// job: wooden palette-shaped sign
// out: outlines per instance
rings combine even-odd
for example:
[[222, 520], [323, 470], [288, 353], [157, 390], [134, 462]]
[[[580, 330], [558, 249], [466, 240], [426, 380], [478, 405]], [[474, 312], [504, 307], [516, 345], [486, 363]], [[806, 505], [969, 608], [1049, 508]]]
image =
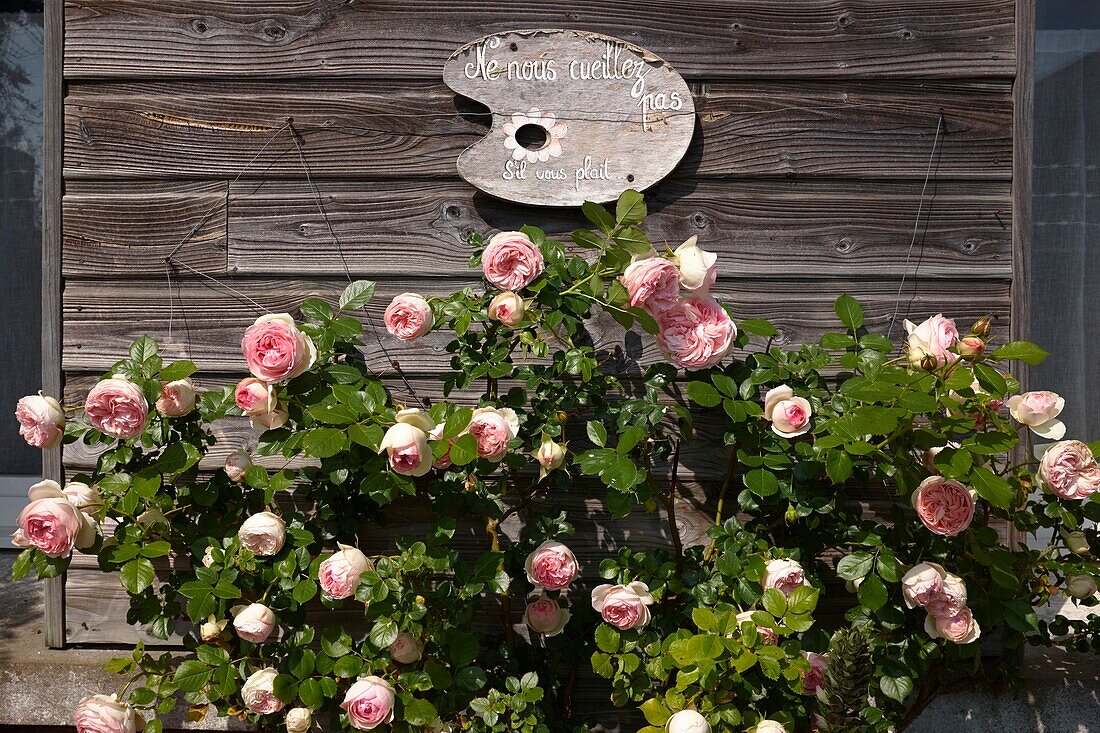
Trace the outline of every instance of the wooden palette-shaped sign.
[[606, 202], [615, 200], [625, 189], [645, 189], [668, 175], [687, 152], [694, 131], [695, 117], [693, 98], [685, 81], [668, 63], [646, 50], [613, 37], [571, 30], [519, 30], [490, 35], [459, 48], [444, 67], [444, 80], [453, 91], [487, 105], [492, 115], [491, 132], [460, 154], [457, 165], [461, 177], [482, 191], [505, 200], [544, 206], [577, 206], [586, 201]]

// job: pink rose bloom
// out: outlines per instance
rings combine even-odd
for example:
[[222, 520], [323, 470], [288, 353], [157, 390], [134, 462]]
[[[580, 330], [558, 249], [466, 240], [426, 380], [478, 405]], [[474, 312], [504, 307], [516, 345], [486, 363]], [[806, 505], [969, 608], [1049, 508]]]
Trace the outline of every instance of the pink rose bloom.
[[434, 320], [431, 308], [427, 300], [418, 294], [412, 293], [404, 293], [395, 297], [384, 312], [384, 322], [389, 333], [401, 340], [407, 342], [412, 341], [428, 333], [433, 326]]
[[525, 563], [525, 567], [529, 583], [550, 590], [560, 590], [566, 588], [578, 575], [577, 558], [567, 546], [557, 541], [547, 540], [527, 556]]
[[957, 481], [936, 475], [924, 479], [913, 494], [911, 500], [920, 520], [926, 528], [936, 534], [947, 536], [956, 536], [969, 526], [973, 518], [975, 507], [975, 497], [973, 492]]
[[670, 361], [680, 367], [690, 370], [704, 369], [719, 363], [730, 349], [737, 334], [736, 328], [726, 311], [713, 299], [708, 296], [689, 296], [654, 315], [659, 329], [657, 338], [660, 347]]
[[605, 584], [597, 586], [592, 592], [592, 606], [601, 616], [604, 621], [621, 630], [642, 628], [650, 622], [651, 616], [648, 606], [653, 604], [654, 600], [647, 585], [642, 582], [636, 581], [626, 585], [613, 585]]
[[403, 664], [411, 664], [420, 660], [422, 656], [423, 648], [423, 644], [412, 634], [408, 632], [401, 632], [390, 646], [389, 649], [391, 656], [396, 662]]
[[[775, 630], [768, 627], [764, 627], [756, 625], [755, 627], [757, 632], [767, 644], [775, 645], [778, 644], [778, 636]], [[752, 618], [753, 610], [740, 612], [736, 617], [738, 626], [746, 622], [750, 622], [754, 623]]]
[[244, 640], [258, 644], [265, 642], [274, 629], [277, 622], [277, 618], [273, 611], [261, 603], [252, 603], [248, 606], [235, 608], [235, 616], [233, 620], [233, 626], [238, 636]]
[[967, 597], [967, 589], [961, 578], [950, 573], [944, 572], [944, 577], [939, 591], [931, 594], [923, 606], [927, 612], [936, 617], [948, 618], [954, 616], [966, 607]]
[[909, 360], [913, 366], [921, 366], [925, 357], [931, 357], [939, 367], [954, 359], [949, 351], [958, 341], [959, 335], [954, 322], [937, 313], [917, 326], [908, 320], [903, 321], [908, 335], [907, 343]]
[[559, 635], [568, 622], [571, 615], [569, 611], [561, 608], [558, 602], [542, 594], [542, 596], [526, 606], [524, 617], [527, 624], [531, 629], [548, 637]]
[[13, 536], [13, 543], [21, 547], [36, 547], [49, 557], [56, 558], [69, 556], [74, 548], [83, 549], [94, 544], [96, 536], [96, 524], [68, 499], [58, 483], [51, 480], [45, 480], [32, 486], [28, 492], [29, 502], [19, 514], [17, 520], [18, 529]]
[[381, 449], [386, 450], [391, 468], [395, 473], [413, 476], [422, 476], [432, 468], [433, 458], [426, 431], [404, 422], [397, 422], [387, 430], [380, 445]]
[[768, 391], [765, 397], [764, 415], [772, 424], [772, 431], [784, 438], [791, 438], [799, 436], [808, 432], [811, 426], [810, 418], [812, 414], [811, 404], [804, 398], [795, 396], [792, 389], [786, 385], [781, 385]]
[[506, 231], [496, 234], [491, 238], [482, 255], [482, 267], [485, 278], [493, 285], [500, 289], [514, 291], [524, 288], [540, 275], [545, 267], [542, 254], [526, 234], [514, 231]]
[[825, 672], [829, 665], [828, 657], [812, 652], [803, 652], [806, 659], [810, 664], [810, 669], [802, 673], [803, 690], [804, 694], [811, 695], [815, 695], [818, 689], [825, 682]]
[[140, 715], [126, 703], [119, 701], [116, 695], [102, 695], [98, 694], [85, 698], [74, 711], [73, 722], [78, 733], [138, 733], [144, 726], [144, 721]]
[[126, 439], [139, 435], [145, 426], [148, 413], [148, 406], [140, 386], [122, 377], [116, 377], [99, 381], [88, 393], [85, 403], [85, 413], [88, 420], [96, 429], [105, 434], [118, 439]]
[[393, 721], [395, 696], [392, 686], [384, 680], [375, 676], [369, 676], [358, 679], [349, 689], [340, 707], [347, 712], [349, 725], [360, 730], [371, 730], [382, 724], [388, 724]]
[[260, 316], [245, 332], [242, 339], [242, 350], [251, 373], [260, 380], [271, 383], [289, 380], [301, 374], [313, 365], [317, 357], [316, 349], [310, 337], [298, 329], [291, 315], [283, 313]]
[[904, 599], [908, 608], [923, 607], [942, 592], [944, 579], [947, 575], [943, 567], [935, 563], [920, 563], [906, 572], [902, 579], [902, 590]]
[[196, 402], [196, 392], [193, 384], [189, 378], [166, 382], [162, 387], [161, 394], [155, 405], [158, 412], [168, 417], [182, 417], [194, 410]]
[[520, 324], [523, 320], [526, 308], [524, 300], [514, 292], [506, 291], [495, 296], [491, 301], [487, 309], [487, 313], [489, 318], [510, 327], [514, 327]]
[[247, 416], [261, 416], [274, 411], [277, 407], [277, 393], [273, 386], [255, 377], [249, 377], [240, 381], [236, 387], [234, 393], [236, 406]]
[[798, 562], [786, 559], [773, 559], [767, 563], [765, 577], [763, 583], [764, 589], [777, 589], [788, 595], [798, 587], [811, 585], [805, 577], [803, 568]]
[[948, 617], [938, 617], [930, 614], [926, 617], [925, 628], [931, 638], [942, 638], [957, 644], [968, 644], [978, 639], [981, 633], [980, 627], [969, 608], [964, 607], [956, 615]]
[[1048, 448], [1043, 454], [1037, 474], [1037, 479], [1041, 487], [1065, 499], [1076, 499], [1085, 500], [1092, 496], [1100, 487], [1100, 468], [1087, 445], [1079, 441], [1072, 440], [1056, 443]]
[[270, 668], [263, 668], [250, 675], [242, 687], [241, 695], [246, 707], [252, 712], [260, 714], [268, 714], [280, 711], [285, 705], [274, 693], [273, 689], [274, 681], [278, 674], [277, 670]]
[[345, 599], [352, 596], [360, 583], [360, 575], [373, 567], [370, 561], [358, 548], [338, 543], [338, 551], [322, 562], [318, 569], [318, 580], [324, 594], [331, 599]]
[[518, 435], [519, 426], [516, 414], [511, 408], [482, 407], [475, 410], [466, 431], [476, 437], [478, 456], [495, 462], [500, 461], [507, 453], [510, 441]]
[[231, 481], [236, 482], [243, 481], [247, 472], [253, 465], [250, 455], [246, 451], [238, 450], [230, 454], [226, 459], [224, 469], [227, 475]]
[[633, 307], [641, 307], [654, 314], [675, 304], [679, 295], [680, 273], [675, 264], [663, 258], [654, 256], [632, 262], [625, 270], [621, 280], [628, 293], [628, 304]]
[[28, 444], [36, 448], [50, 449], [59, 445], [64, 435], [65, 417], [62, 407], [55, 398], [39, 395], [24, 396], [18, 401], [15, 414], [20, 425], [19, 432]]
[[243, 522], [237, 533], [242, 546], [251, 551], [258, 556], [271, 556], [276, 554], [282, 549], [286, 537], [285, 522], [281, 517], [270, 512], [265, 511], [250, 516]]
[[1065, 399], [1051, 391], [1033, 391], [1012, 396], [1007, 402], [1011, 416], [1020, 423], [1027, 426], [1039, 436], [1053, 440], [1059, 440], [1065, 435], [1066, 425], [1055, 418], [1063, 411]]

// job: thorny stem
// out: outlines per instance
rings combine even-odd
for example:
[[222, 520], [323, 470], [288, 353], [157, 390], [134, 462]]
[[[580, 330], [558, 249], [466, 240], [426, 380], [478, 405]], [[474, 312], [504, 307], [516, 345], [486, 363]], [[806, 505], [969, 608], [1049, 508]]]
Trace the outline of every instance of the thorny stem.
[[672, 474], [667, 494], [662, 496], [666, 508], [667, 520], [674, 548], [677, 573], [683, 575], [683, 545], [676, 519], [675, 503], [678, 485], [678, 460], [681, 442], [676, 440], [671, 457]]

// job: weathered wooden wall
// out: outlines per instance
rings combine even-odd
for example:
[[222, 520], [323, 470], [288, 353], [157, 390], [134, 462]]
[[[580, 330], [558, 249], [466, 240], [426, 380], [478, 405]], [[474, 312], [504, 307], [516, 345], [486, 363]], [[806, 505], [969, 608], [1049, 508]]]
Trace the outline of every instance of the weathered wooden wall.
[[[286, 120], [292, 119], [353, 274], [378, 279], [377, 318], [389, 296], [407, 290], [440, 294], [477, 279], [466, 267], [465, 233], [512, 228], [529, 221], [558, 234], [583, 223], [574, 211], [529, 209], [488, 198], [457, 179], [454, 160], [487, 129], [475, 107], [451, 94], [441, 81], [443, 62], [455, 47], [489, 32], [528, 27], [565, 27], [596, 31], [630, 40], [668, 59], [691, 85], [699, 114], [694, 145], [671, 178], [649, 191], [651, 237], [674, 245], [692, 234], [721, 255], [718, 291], [742, 318], [772, 317], [788, 341], [812, 340], [833, 324], [832, 299], [843, 290], [866, 300], [872, 330], [886, 331], [903, 274], [902, 313], [920, 317], [947, 310], [962, 322], [992, 312], [1000, 335], [1008, 333], [1013, 277], [1013, 85], [1017, 67], [1015, 5], [1012, 0], [902, 0], [560, 1], [552, 5], [478, 0], [237, 2], [233, 1], [76, 0], [66, 3], [64, 32], [63, 367], [70, 402], [141, 333], [158, 338], [167, 354], [198, 360], [207, 386], [227, 383], [245, 372], [236, 344], [256, 313], [214, 283], [188, 270], [173, 275], [170, 300], [164, 257], [188, 237], [177, 256], [197, 272], [228, 284], [272, 311], [289, 310], [306, 295], [336, 295], [345, 281], [342, 266], [308, 187]], [[125, 625], [122, 589], [85, 559], [75, 562], [67, 586], [67, 640], [72, 643], [128, 643], [143, 636]], [[663, 541], [660, 527], [647, 518], [611, 523], [587, 497], [576, 496], [586, 571], [621, 541]], [[690, 450], [682, 461], [689, 480], [681, 513], [689, 535], [705, 527], [706, 485], [723, 467], [710, 450]], [[394, 351], [413, 378], [424, 381], [446, 365], [445, 339], [433, 336]], [[599, 321], [593, 331], [600, 346], [621, 349], [621, 367], [654, 357], [653, 343], [624, 347], [622, 330]], [[941, 114], [945, 125], [912, 256], [908, 254], [923, 183]], [[222, 427], [227, 447], [255, 441], [245, 424]], [[88, 465], [92, 457], [76, 448], [64, 453], [69, 470]]]

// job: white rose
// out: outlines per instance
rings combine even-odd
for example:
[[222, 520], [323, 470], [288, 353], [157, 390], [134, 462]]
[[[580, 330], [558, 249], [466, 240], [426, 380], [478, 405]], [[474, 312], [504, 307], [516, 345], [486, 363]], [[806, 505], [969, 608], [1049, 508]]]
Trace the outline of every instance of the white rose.
[[668, 733], [710, 733], [711, 728], [705, 717], [696, 711], [692, 710], [681, 710], [672, 715], [666, 722], [665, 729]]
[[270, 636], [278, 619], [272, 610], [260, 603], [253, 603], [238, 610], [234, 609], [236, 613], [233, 623], [234, 628], [240, 638], [255, 643], [262, 643]]
[[752, 733], [787, 733], [786, 728], [780, 723], [776, 721], [768, 719], [761, 719], [752, 730]]
[[312, 723], [312, 717], [309, 709], [302, 707], [292, 708], [286, 715], [285, 722], [287, 733], [304, 733], [309, 730]]
[[283, 708], [285, 704], [274, 695], [273, 688], [273, 683], [279, 672], [272, 668], [263, 668], [253, 673], [245, 682], [241, 691], [242, 698], [247, 708], [253, 712], [260, 714], [268, 714], [277, 712]]
[[287, 410], [280, 406], [268, 413], [252, 416], [251, 421], [253, 428], [261, 431], [280, 428], [287, 422], [289, 416]]
[[84, 513], [89, 515], [93, 513], [102, 506], [102, 500], [97, 489], [81, 482], [68, 482], [64, 487], [63, 492], [70, 502]]
[[258, 556], [269, 556], [277, 554], [283, 546], [286, 537], [285, 522], [281, 517], [270, 512], [264, 511], [248, 517], [242, 524], [238, 531], [238, 538], [243, 546]]
[[246, 451], [238, 450], [232, 453], [226, 458], [224, 470], [231, 481], [238, 482], [242, 481], [246, 473], [253, 465], [250, 455]]
[[219, 640], [224, 630], [228, 624], [228, 619], [222, 619], [218, 620], [215, 616], [210, 616], [207, 621], [200, 626], [200, 637], [204, 642], [211, 643], [215, 642]]
[[680, 283], [683, 288], [694, 291], [707, 289], [715, 283], [717, 275], [717, 254], [703, 250], [697, 246], [697, 236], [692, 236], [677, 248], [673, 254], [673, 260], [680, 272]]
[[1071, 597], [1077, 599], [1084, 599], [1092, 596], [1097, 593], [1098, 587], [1095, 579], [1087, 575], [1081, 575], [1070, 578], [1067, 582], [1066, 587], [1066, 593]]

